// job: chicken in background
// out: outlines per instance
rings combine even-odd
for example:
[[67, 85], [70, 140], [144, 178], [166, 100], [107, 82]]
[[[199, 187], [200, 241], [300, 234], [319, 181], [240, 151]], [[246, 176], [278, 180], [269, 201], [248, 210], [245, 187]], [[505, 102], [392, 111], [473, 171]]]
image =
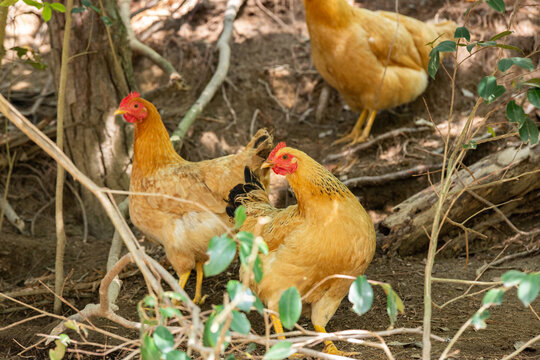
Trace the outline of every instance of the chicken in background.
[[[377, 111], [398, 106], [413, 101], [426, 90], [428, 79], [427, 71], [431, 46], [427, 44], [435, 40], [434, 47], [441, 41], [451, 39], [457, 26], [452, 20], [436, 24], [428, 24], [413, 18], [386, 11], [373, 11], [349, 5], [346, 0], [304, 0], [306, 21], [310, 37], [313, 63], [323, 78], [342, 95], [345, 101], [353, 111], [362, 111], [351, 133], [335, 141], [335, 144], [345, 142], [356, 143], [365, 141], [370, 133]], [[367, 123], [362, 131], [366, 117]]]
[[[280, 297], [287, 288], [295, 286], [302, 297], [313, 289], [303, 301], [304, 305], [311, 306], [311, 320], [316, 331], [325, 332], [326, 325], [349, 290], [352, 280], [339, 278], [331, 278], [313, 290], [315, 285], [330, 275], [341, 274], [356, 277], [363, 274], [373, 258], [376, 244], [374, 226], [368, 214], [350, 190], [325, 168], [302, 151], [287, 147], [282, 141], [271, 153], [262, 167], [270, 167], [276, 174], [285, 176], [296, 196], [298, 203], [283, 209], [277, 209], [270, 203], [268, 195], [247, 168], [245, 173], [246, 183], [237, 185], [230, 193], [227, 212], [232, 218], [237, 207], [244, 204], [247, 217], [241, 229], [252, 232], [256, 229], [266, 242], [269, 249], [268, 255], [260, 255], [263, 266], [263, 277], [260, 283], [250, 280], [250, 286], [271, 311], [278, 311]], [[325, 341], [324, 351], [331, 354], [342, 354], [331, 341]], [[273, 317], [276, 333], [283, 333], [282, 324], [278, 318]], [[258, 217], [268, 217], [270, 221], [263, 225], [258, 224]], [[241, 273], [241, 278], [248, 275]]]
[[259, 168], [272, 148], [272, 136], [264, 129], [259, 130], [243, 150], [237, 154], [198, 162], [187, 161], [177, 154], [171, 142], [167, 131], [155, 106], [140, 97], [139, 93], [132, 93], [122, 100], [115, 114], [122, 114], [125, 120], [135, 125], [134, 146], [134, 154], [130, 184], [130, 192], [137, 192], [161, 194], [185, 200], [180, 201], [160, 196], [130, 195], [129, 200], [130, 217], [134, 225], [150, 239], [158, 242], [164, 246], [167, 257], [180, 277], [180, 285], [184, 287], [192, 269], [196, 268], [197, 276], [195, 302], [200, 302], [203, 274], [203, 265], [207, 260], [206, 253], [209, 241], [212, 237], [223, 233], [230, 224], [230, 220], [226, 213], [227, 199], [230, 190], [244, 179], [244, 170], [246, 166], [268, 183], [269, 170]]

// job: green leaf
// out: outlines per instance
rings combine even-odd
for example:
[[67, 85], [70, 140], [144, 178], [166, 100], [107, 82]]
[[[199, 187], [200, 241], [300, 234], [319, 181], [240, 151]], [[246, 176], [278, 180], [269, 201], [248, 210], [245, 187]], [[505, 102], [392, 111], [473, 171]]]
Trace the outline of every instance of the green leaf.
[[55, 348], [49, 350], [49, 356], [50, 360], [61, 360], [64, 356], [66, 351], [66, 347], [62, 342], [62, 341], [58, 339], [56, 340], [55, 341]]
[[13, 5], [19, 1], [17, 0], [5, 0], [0, 3], [0, 6], [7, 7]]
[[292, 343], [288, 341], [280, 341], [271, 347], [268, 352], [264, 355], [263, 360], [279, 360], [284, 359], [288, 357], [294, 353], [294, 351], [292, 348]]
[[114, 24], [113, 23], [111, 19], [109, 17], [105, 16], [101, 16], [101, 20], [103, 21], [106, 26], [110, 26]]
[[160, 360], [160, 353], [155, 343], [153, 338], [151, 338], [148, 334], [144, 333], [143, 338], [140, 350], [142, 360]]
[[[213, 326], [213, 322], [216, 316], [223, 311], [223, 305], [218, 305], [212, 313], [208, 319], [205, 324], [203, 335], [203, 342], [204, 346], [214, 347], [217, 345], [218, 339], [220, 335], [224, 325], [223, 323], [218, 327], [214, 329]], [[229, 331], [227, 330], [226, 334], [229, 334]]]
[[517, 293], [518, 297], [525, 306], [529, 306], [535, 299], [538, 296], [540, 288], [540, 273], [532, 273], [527, 275], [524, 279], [522, 279], [519, 285]]
[[176, 316], [181, 317], [182, 317], [182, 314], [180, 310], [176, 308], [170, 307], [166, 307], [164, 308], [160, 308], [159, 311], [163, 317], [168, 318], [172, 318]]
[[23, 0], [23, 2], [30, 6], [34, 7], [38, 9], [40, 9], [44, 6], [40, 3], [32, 0]]
[[493, 101], [502, 95], [505, 91], [504, 87], [497, 84], [495, 76], [485, 76], [480, 82], [478, 86], [478, 94], [488, 103]]
[[47, 3], [45, 3], [42, 12], [42, 16], [45, 22], [47, 22], [51, 19], [52, 13], [52, 11], [50, 5]]
[[230, 238], [225, 234], [219, 236], [215, 236], [210, 240], [207, 253], [209, 256], [209, 261], [204, 264], [204, 272], [205, 276], [213, 276], [221, 273], [228, 267], [234, 258], [236, 253], [236, 242]]
[[502, 280], [503, 282], [505, 287], [511, 287], [519, 284], [523, 279], [527, 277], [527, 274], [524, 273], [516, 270], [511, 270], [509, 271], [508, 271], [502, 275]]
[[156, 297], [152, 295], [148, 295], [143, 298], [143, 300], [144, 304], [149, 307], [155, 307], [157, 303]]
[[487, 324], [486, 326], [485, 320], [490, 317], [490, 312], [486, 310], [482, 311], [484, 312], [477, 311], [473, 316], [471, 319], [471, 322], [475, 329], [482, 329], [486, 328]]
[[169, 352], [168, 352], [166, 356], [166, 360], [190, 360], [190, 359], [186, 353], [182, 351], [177, 350], [173, 350]]
[[[248, 260], [252, 250], [255, 238], [253, 234], [245, 231], [240, 231], [236, 236], [240, 242], [240, 249], [239, 254], [240, 260], [243, 265], [247, 267], [249, 265]], [[258, 255], [253, 265], [253, 272], [255, 280], [258, 284], [262, 280], [263, 272], [262, 267], [262, 263]], [[260, 245], [259, 250], [263, 249], [263, 250], [267, 251], [267, 246], [265, 242], [264, 245]]]
[[164, 326], [158, 326], [155, 330], [153, 334], [153, 339], [157, 348], [164, 354], [170, 352], [174, 347], [174, 338], [170, 331]]
[[89, 0], [81, 0], [81, 4], [87, 7], [93, 6], [92, 2]]
[[540, 88], [540, 78], [531, 78], [533, 79], [529, 79], [519, 84], [522, 85], [527, 85], [535, 87]]
[[302, 305], [299, 292], [295, 287], [290, 287], [282, 293], [279, 302], [279, 316], [282, 323], [284, 327], [288, 329], [292, 329], [300, 317], [301, 313]]
[[461, 146], [465, 149], [473, 149], [473, 150], [477, 148], [477, 144], [475, 140], [473, 139], [470, 140], [472, 141], [468, 142], [470, 143], [464, 144]]
[[484, 296], [482, 303], [482, 305], [489, 305], [487, 304], [494, 305], [498, 305], [502, 304], [504, 293], [503, 289], [498, 288], [500, 289], [490, 289]]
[[534, 68], [531, 59], [527, 58], [515, 57], [511, 57], [513, 58], [505, 58], [501, 59], [498, 63], [498, 68], [501, 72], [505, 72], [513, 65], [515, 65], [527, 70], [532, 71]]
[[470, 34], [469, 30], [465, 27], [457, 27], [454, 34], [454, 38], [464, 38], [468, 41], [470, 41]]
[[246, 312], [250, 311], [251, 307], [255, 301], [255, 297], [249, 288], [244, 290], [243, 285], [239, 281], [235, 280], [230, 280], [227, 284], [227, 291], [232, 302], [233, 301], [240, 301], [237, 306], [241, 310]]
[[397, 314], [398, 310], [396, 301], [395, 300], [394, 292], [391, 288], [387, 296], [387, 312], [389, 316], [391, 324], [392, 325], [394, 324], [397, 319]]
[[262, 302], [259, 297], [255, 295], [256, 300], [255, 301], [253, 305], [257, 311], [260, 315], [263, 315], [264, 311], [264, 306]]
[[438, 44], [435, 49], [439, 51], [440, 52], [452, 52], [456, 51], [456, 42], [451, 40], [445, 40]]
[[22, 58], [24, 56], [28, 53], [29, 49], [27, 48], [16, 46], [9, 49], [12, 50], [16, 52], [18, 57], [18, 58]]
[[478, 43], [474, 42], [475, 43], [471, 43], [466, 46], [467, 51], [470, 53], [471, 53], [472, 49], [477, 46]]
[[236, 356], [235, 358], [234, 354], [228, 354], [225, 358], [225, 360], [236, 360]]
[[75, 7], [73, 8], [72, 9], [72, 14], [81, 13], [85, 11], [87, 9], [84, 7]]
[[518, 104], [514, 101], [516, 100], [512, 100], [507, 104], [506, 111], [506, 115], [510, 122], [514, 122], [518, 124], [518, 125], [520, 129], [523, 125], [527, 117], [524, 111], [521, 106], [517, 105]]
[[242, 206], [239, 206], [235, 211], [235, 217], [234, 215], [235, 223], [235, 228], [238, 229], [242, 226], [245, 221], [247, 217], [245, 212], [245, 208], [242, 204]]
[[494, 130], [491, 126], [488, 126], [487, 130], [489, 134], [493, 137], [496, 137], [496, 134]]
[[360, 315], [364, 314], [371, 308], [374, 296], [372, 287], [367, 280], [365, 276], [362, 275], [357, 277], [355, 281], [351, 285], [349, 290], [348, 297], [349, 301], [353, 304], [353, 311]]
[[187, 302], [187, 297], [182, 294], [175, 292], [171, 291], [167, 291], [162, 294], [172, 300], [178, 301]]
[[531, 145], [535, 145], [538, 141], [539, 135], [539, 131], [534, 121], [533, 122], [530, 118], [526, 117], [526, 118], [523, 125], [519, 129], [519, 133], [521, 140], [526, 144], [529, 140]]
[[494, 47], [500, 48], [517, 51], [523, 54], [525, 52], [520, 48], [515, 46], [504, 44], [495, 44]]
[[233, 310], [232, 313], [232, 317], [231, 328], [232, 330], [242, 334], [246, 335], [250, 332], [251, 326], [250, 322], [247, 318], [245, 314], [235, 310]]
[[490, 37], [490, 41], [495, 41], [501, 38], [509, 35], [513, 33], [514, 32], [510, 31], [506, 30], [508, 31], [504, 31], [498, 34], [497, 34], [491, 38]]
[[498, 44], [494, 41], [482, 41], [478, 42], [478, 45], [484, 47], [490, 47], [495, 46]]
[[503, 13], [505, 12], [505, 5], [503, 0], [486, 0], [486, 3], [493, 9], [498, 12]]
[[252, 353], [256, 348], [256, 344], [254, 343], [250, 343], [246, 349], [245, 352], [248, 353]]
[[262, 279], [263, 275], [263, 272], [262, 263], [259, 256], [257, 256], [255, 260], [253, 268], [254, 280], [258, 283], [260, 283]]
[[428, 65], [428, 73], [432, 79], [435, 79], [435, 74], [437, 73], [440, 62], [440, 56], [438, 51], [434, 51], [432, 50], [431, 54], [430, 52], [430, 57]]
[[64, 5], [60, 3], [51, 3], [49, 4], [52, 9], [58, 12], [65, 13], [66, 10]]
[[538, 108], [540, 108], [540, 88], [529, 88], [527, 92], [527, 97], [530, 103], [534, 106]]
[[60, 334], [59, 337], [60, 342], [66, 346], [68, 346], [71, 341], [68, 335], [66, 334]]

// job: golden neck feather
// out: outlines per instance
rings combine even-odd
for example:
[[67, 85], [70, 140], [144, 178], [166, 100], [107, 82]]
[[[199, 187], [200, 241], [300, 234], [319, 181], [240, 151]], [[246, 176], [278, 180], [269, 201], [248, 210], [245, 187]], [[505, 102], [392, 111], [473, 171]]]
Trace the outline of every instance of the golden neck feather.
[[148, 114], [146, 118], [135, 125], [134, 145], [134, 172], [141, 171], [146, 174], [151, 173], [159, 168], [171, 163], [183, 160], [176, 152], [171, 142], [167, 131], [155, 106], [142, 98], [141, 101], [148, 110]]
[[287, 175], [287, 179], [296, 196], [298, 203], [298, 207], [301, 212], [306, 212], [310, 207], [315, 207], [322, 202], [333, 201], [337, 199], [354, 198], [354, 196], [349, 189], [323, 166], [301, 151], [296, 150], [292, 153], [298, 160], [298, 168], [294, 173]]

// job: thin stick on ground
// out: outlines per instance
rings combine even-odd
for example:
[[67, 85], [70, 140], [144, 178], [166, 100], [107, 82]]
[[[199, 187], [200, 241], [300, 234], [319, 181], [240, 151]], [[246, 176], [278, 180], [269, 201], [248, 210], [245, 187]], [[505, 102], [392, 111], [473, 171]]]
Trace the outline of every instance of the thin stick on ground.
[[413, 176], [432, 171], [441, 169], [441, 164], [434, 164], [432, 165], [419, 165], [409, 169], [402, 170], [392, 173], [385, 174], [377, 176], [364, 176], [348, 179], [343, 181], [344, 185], [351, 187], [363, 185], [379, 185], [387, 182], [392, 181], [409, 178]]
[[176, 86], [179, 90], [186, 89], [183, 78], [171, 63], [154, 50], [137, 39], [131, 25], [130, 16], [130, 8], [131, 0], [120, 0], [118, 4], [120, 17], [126, 29], [127, 35], [131, 49], [147, 57], [162, 69], [169, 77], [169, 84]]
[[[56, 229], [57, 242], [56, 251], [55, 274], [55, 291], [60, 297], [62, 294], [64, 279], [64, 257], [66, 238], [63, 214], [63, 195], [65, 176], [64, 168], [59, 164], [57, 164], [56, 193], [55, 209]], [[71, 11], [73, 6], [73, 0], [67, 0], [66, 5], [64, 35], [62, 49], [57, 111], [57, 147], [63, 152], [63, 138], [64, 132], [63, 126], [65, 103], [65, 98], [67, 79], [70, 44], [70, 40], [72, 17]], [[59, 314], [61, 311], [61, 302], [59, 298], [54, 298], [54, 313]]]
[[230, 65], [230, 59], [231, 51], [229, 43], [232, 35], [234, 21], [240, 7], [246, 0], [229, 0], [227, 3], [223, 23], [223, 30], [217, 43], [217, 47], [219, 51], [219, 61], [216, 71], [198, 99], [187, 112], [171, 135], [171, 140], [174, 146], [177, 150], [182, 146], [182, 142], [190, 126], [194, 123], [198, 116], [213, 97], [225, 79]]

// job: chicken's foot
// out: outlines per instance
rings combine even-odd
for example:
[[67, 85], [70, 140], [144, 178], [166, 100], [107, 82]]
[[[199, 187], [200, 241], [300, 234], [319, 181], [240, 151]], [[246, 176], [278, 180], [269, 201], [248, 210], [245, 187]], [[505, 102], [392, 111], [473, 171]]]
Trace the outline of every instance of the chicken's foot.
[[[283, 334], [284, 332], [282, 324], [279, 318], [276, 316], [272, 314], [271, 317], [276, 334]], [[285, 336], [282, 335], [277, 337], [280, 340], [285, 340]]]
[[[340, 144], [341, 143], [350, 142], [351, 145], [359, 141], [356, 139], [362, 138], [364, 134], [362, 130], [365, 120], [367, 116], [370, 111], [365, 108], [360, 115], [354, 127], [351, 132], [347, 135], [334, 141], [332, 145]], [[369, 136], [369, 130], [368, 133]]]
[[[349, 356], [356, 355], [359, 353], [357, 352], [344, 352], [340, 350], [339, 351], [333, 342], [329, 340], [325, 340], [324, 342], [325, 346], [324, 347], [323, 352], [329, 354], [341, 356]], [[318, 332], [323, 333], [327, 333], [324, 327], [322, 326], [314, 325], [314, 329]]]

